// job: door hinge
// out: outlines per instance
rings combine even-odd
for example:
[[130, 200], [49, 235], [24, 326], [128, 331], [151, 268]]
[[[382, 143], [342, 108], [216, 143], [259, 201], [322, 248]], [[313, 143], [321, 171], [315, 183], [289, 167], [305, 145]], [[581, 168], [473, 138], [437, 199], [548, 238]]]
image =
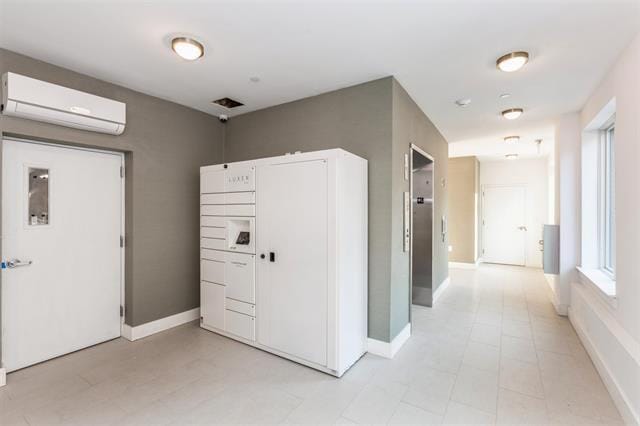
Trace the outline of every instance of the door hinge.
[[120, 317], [124, 317], [125, 310], [124, 306], [121, 305], [120, 308], [119, 313], [120, 311]]
[[120, 177], [123, 178], [125, 177], [125, 170], [124, 166], [121, 166], [120, 169]]
[[125, 244], [125, 237], [126, 236], [122, 235], [120, 237], [120, 247], [123, 248], [124, 248]]

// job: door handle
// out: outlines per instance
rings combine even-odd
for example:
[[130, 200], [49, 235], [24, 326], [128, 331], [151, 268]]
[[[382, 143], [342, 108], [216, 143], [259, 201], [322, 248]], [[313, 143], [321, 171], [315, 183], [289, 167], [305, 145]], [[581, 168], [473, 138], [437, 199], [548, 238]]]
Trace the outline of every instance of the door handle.
[[518, 226], [518, 229], [522, 231], [527, 231], [527, 230], [526, 226]]
[[32, 264], [33, 263], [31, 260], [23, 261], [19, 259], [12, 259], [5, 262], [7, 263], [3, 262], [2, 266], [11, 269], [18, 268], [16, 267], [28, 266]]

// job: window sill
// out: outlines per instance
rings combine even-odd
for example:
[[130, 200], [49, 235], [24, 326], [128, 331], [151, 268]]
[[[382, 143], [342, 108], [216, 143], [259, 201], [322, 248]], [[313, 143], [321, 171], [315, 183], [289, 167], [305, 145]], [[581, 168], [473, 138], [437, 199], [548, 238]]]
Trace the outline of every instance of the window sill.
[[616, 287], [616, 281], [597, 269], [591, 269], [580, 267], [576, 267], [579, 273], [580, 281], [587, 286], [595, 290], [598, 295], [613, 308], [617, 308]]

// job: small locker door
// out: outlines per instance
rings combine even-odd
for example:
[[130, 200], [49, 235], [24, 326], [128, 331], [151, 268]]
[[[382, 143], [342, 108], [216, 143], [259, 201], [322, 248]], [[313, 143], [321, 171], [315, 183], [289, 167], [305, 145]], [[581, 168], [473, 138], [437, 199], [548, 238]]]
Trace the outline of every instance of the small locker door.
[[256, 227], [258, 248], [257, 291], [258, 340], [261, 344], [297, 357], [322, 365], [327, 365], [327, 316], [328, 266], [327, 251], [328, 213], [327, 160], [312, 161], [262, 166], [257, 169], [256, 189]]

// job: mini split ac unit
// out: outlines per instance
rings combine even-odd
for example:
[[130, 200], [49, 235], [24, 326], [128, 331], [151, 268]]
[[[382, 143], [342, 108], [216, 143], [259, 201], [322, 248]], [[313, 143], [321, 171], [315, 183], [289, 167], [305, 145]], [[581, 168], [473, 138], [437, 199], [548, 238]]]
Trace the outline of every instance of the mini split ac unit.
[[61, 86], [9, 72], [2, 75], [2, 111], [3, 115], [23, 118], [91, 131], [117, 135], [122, 134], [125, 128], [126, 120], [126, 104]]

